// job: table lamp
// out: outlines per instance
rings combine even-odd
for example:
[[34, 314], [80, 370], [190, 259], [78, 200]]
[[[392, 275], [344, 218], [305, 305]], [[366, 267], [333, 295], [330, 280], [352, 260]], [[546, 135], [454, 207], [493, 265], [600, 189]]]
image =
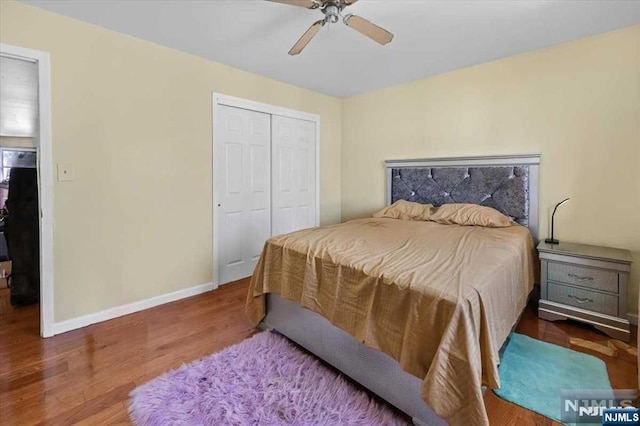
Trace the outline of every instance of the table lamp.
[[569, 198], [567, 198], [556, 204], [552, 214], [551, 233], [551, 238], [549, 238], [545, 239], [545, 243], [552, 244], [559, 244], [559, 240], [555, 239], [554, 238], [554, 218], [556, 211], [560, 205], [561, 205], [569, 200]]

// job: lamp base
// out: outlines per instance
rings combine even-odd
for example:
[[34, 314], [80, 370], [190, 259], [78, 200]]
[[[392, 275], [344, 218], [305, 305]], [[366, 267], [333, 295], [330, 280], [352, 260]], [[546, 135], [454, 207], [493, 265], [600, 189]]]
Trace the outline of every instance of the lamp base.
[[551, 239], [547, 238], [546, 240], [545, 238], [545, 243], [550, 244], [559, 244], [559, 240], [555, 239]]

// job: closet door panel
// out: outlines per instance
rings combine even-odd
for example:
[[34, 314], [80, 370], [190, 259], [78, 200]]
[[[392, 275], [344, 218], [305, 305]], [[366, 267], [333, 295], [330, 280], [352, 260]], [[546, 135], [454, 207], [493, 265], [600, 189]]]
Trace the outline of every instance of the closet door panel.
[[272, 170], [274, 174], [272, 178], [272, 235], [277, 235], [316, 226], [316, 175], [315, 140], [316, 134], [315, 123], [309, 121], [273, 115], [272, 120]]
[[220, 284], [231, 282], [251, 275], [256, 264], [265, 241], [271, 234], [271, 192], [270, 187], [271, 177], [271, 115], [232, 107], [220, 106], [216, 115], [216, 142], [214, 154], [214, 180], [216, 198], [214, 202], [218, 236], [218, 275]]

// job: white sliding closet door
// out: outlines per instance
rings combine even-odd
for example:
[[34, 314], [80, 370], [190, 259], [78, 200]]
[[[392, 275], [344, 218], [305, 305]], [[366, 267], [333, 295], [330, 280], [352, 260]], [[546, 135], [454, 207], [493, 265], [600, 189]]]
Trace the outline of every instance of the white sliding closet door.
[[253, 275], [252, 274], [265, 242], [271, 234], [270, 184], [271, 180], [271, 115], [233, 107], [219, 106], [215, 113], [216, 140], [214, 154], [214, 179], [216, 197], [214, 201], [216, 227], [218, 234], [217, 254], [219, 283], [223, 284]]
[[315, 123], [305, 120], [273, 115], [272, 120], [272, 235], [277, 235], [316, 226], [316, 134]]

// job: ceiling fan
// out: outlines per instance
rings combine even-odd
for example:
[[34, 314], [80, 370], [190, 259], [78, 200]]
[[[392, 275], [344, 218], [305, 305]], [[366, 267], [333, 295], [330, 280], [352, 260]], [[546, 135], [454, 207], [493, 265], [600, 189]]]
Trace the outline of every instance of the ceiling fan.
[[268, 1], [303, 7], [310, 9], [319, 9], [325, 16], [325, 18], [317, 21], [308, 29], [289, 51], [289, 55], [296, 55], [301, 52], [324, 25], [337, 23], [342, 16], [343, 23], [384, 46], [393, 40], [393, 34], [382, 28], [361, 17], [351, 14], [342, 15], [342, 11], [347, 7], [357, 2], [359, 0], [266, 0]]

